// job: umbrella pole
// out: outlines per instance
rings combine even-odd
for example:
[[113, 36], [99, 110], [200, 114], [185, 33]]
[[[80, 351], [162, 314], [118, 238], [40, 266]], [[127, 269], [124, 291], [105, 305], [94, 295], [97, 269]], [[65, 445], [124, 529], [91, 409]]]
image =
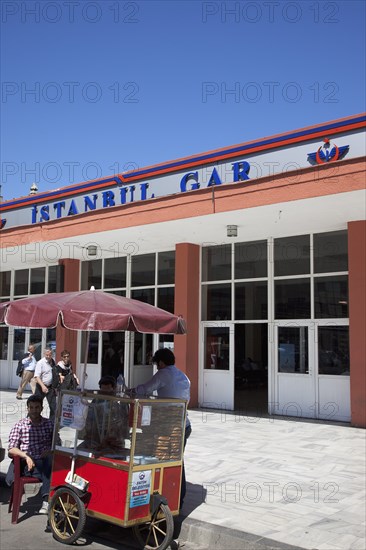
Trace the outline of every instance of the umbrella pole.
[[84, 391], [85, 384], [86, 372], [88, 358], [88, 354], [90, 337], [90, 331], [87, 331], [86, 336], [85, 350], [84, 357], [84, 364], [81, 381], [81, 391]]
[[[81, 391], [84, 391], [86, 374], [86, 369], [87, 365], [88, 355], [90, 336], [90, 331], [87, 331], [86, 336], [85, 350], [84, 359], [84, 363], [83, 370], [81, 378]], [[75, 465], [76, 457], [76, 450], [78, 438], [78, 431], [77, 429], [75, 433], [74, 444], [74, 450], [71, 465], [70, 471], [71, 475], [71, 482], [73, 482], [74, 478]]]

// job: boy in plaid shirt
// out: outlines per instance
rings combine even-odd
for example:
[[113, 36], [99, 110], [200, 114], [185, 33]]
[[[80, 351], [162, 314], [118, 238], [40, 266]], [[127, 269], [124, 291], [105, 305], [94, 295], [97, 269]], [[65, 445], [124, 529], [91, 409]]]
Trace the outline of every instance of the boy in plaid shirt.
[[[42, 506], [38, 513], [43, 514], [48, 514], [48, 498], [50, 483], [52, 461], [51, 456], [51, 448], [53, 432], [53, 422], [50, 420], [41, 416], [43, 397], [36, 395], [31, 395], [27, 401], [28, 416], [18, 421], [12, 429], [9, 436], [9, 441], [8, 454], [10, 457], [17, 456], [21, 457], [24, 469], [24, 474], [36, 477], [42, 481], [42, 485], [40, 490], [43, 500]], [[11, 481], [8, 476], [7, 481]]]

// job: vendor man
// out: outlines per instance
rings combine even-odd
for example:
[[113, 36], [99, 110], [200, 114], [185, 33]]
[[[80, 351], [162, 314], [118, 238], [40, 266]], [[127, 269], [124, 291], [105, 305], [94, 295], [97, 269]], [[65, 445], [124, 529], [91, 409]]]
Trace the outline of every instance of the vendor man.
[[[18, 455], [21, 459], [21, 470], [26, 475], [30, 475], [36, 477], [42, 481], [40, 492], [43, 502], [39, 514], [48, 514], [48, 500], [52, 462], [51, 457], [51, 449], [53, 430], [53, 423], [48, 419], [41, 416], [43, 397], [36, 395], [31, 395], [27, 400], [27, 407], [28, 413], [27, 417], [17, 422], [11, 430], [9, 437], [9, 441], [8, 454], [10, 458]], [[7, 479], [8, 484], [14, 481], [14, 471], [9, 468]]]
[[[157, 366], [157, 372], [151, 379], [144, 384], [140, 385], [129, 391], [138, 395], [145, 396], [151, 395], [156, 391], [159, 398], [177, 398], [185, 400], [188, 405], [190, 398], [190, 380], [184, 373], [175, 366], [175, 357], [172, 351], [167, 348], [163, 348], [156, 351], [151, 361]], [[182, 475], [181, 492], [180, 507], [182, 507], [186, 491], [186, 482], [184, 464], [183, 462]], [[190, 421], [187, 414], [186, 419], [184, 446], [185, 449], [186, 442], [192, 431]]]

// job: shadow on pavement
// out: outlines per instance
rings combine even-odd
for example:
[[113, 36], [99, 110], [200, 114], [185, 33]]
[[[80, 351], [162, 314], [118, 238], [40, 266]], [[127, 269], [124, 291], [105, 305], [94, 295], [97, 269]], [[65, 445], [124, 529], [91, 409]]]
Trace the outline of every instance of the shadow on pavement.
[[[28, 489], [26, 492], [26, 497], [23, 497], [23, 502], [20, 507], [18, 520], [18, 524], [19, 524], [33, 516], [37, 514], [39, 509], [42, 504], [42, 499], [38, 492], [39, 487], [37, 483], [37, 487], [35, 484], [35, 490], [30, 493]], [[0, 482], [1, 492], [0, 503], [5, 505], [8, 508], [11, 492], [11, 487], [9, 487], [5, 481], [6, 474], [0, 472]]]
[[182, 529], [182, 525], [189, 515], [206, 500], [207, 491], [203, 486], [198, 484], [194, 484], [187, 482], [187, 490], [185, 499], [183, 507], [181, 511], [180, 515], [174, 518], [174, 539], [178, 539]]
[[[124, 528], [96, 518], [87, 517], [86, 525], [81, 536], [72, 547], [85, 547], [97, 545], [97, 548], [108, 548], [118, 550], [132, 550], [140, 548], [135, 538], [131, 528]], [[193, 510], [206, 500], [206, 491], [201, 485], [193, 484], [188, 482], [186, 498], [181, 515], [174, 517], [174, 539], [178, 539], [181, 531], [182, 524]], [[20, 509], [18, 524], [10, 527], [16, 529], [29, 520], [34, 519], [39, 516], [38, 511], [42, 503], [42, 498], [37, 494], [27, 492]], [[7, 516], [7, 521], [11, 522], [11, 514], [7, 513], [11, 490], [5, 482], [5, 474], [0, 472], [0, 486], [1, 490], [0, 503], [4, 509], [3, 511]], [[34, 526], [34, 521], [29, 521], [26, 529], [31, 531]], [[52, 537], [50, 529], [46, 527], [43, 531]], [[171, 548], [178, 548], [173, 541]]]

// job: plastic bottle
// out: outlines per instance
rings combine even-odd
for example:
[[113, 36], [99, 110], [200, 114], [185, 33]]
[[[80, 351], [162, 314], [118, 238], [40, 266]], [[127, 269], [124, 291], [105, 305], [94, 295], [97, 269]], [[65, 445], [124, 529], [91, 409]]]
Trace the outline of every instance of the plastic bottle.
[[117, 378], [117, 385], [116, 392], [118, 396], [123, 396], [125, 388], [125, 381], [124, 377], [122, 373], [120, 373]]

